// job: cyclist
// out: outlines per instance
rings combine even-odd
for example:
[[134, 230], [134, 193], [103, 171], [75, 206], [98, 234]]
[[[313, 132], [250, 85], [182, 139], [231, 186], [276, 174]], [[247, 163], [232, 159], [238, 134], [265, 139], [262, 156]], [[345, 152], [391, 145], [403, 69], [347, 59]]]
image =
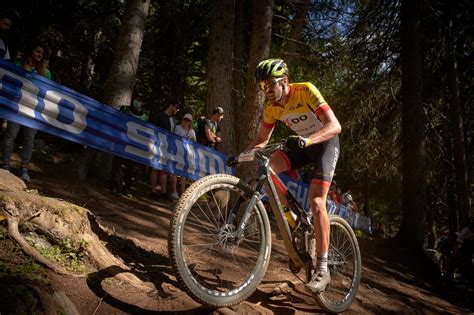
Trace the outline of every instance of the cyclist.
[[257, 136], [247, 147], [246, 151], [264, 147], [269, 141], [277, 120], [282, 122], [297, 134], [288, 138], [287, 143], [288, 151], [278, 151], [271, 158], [270, 165], [276, 173], [298, 168], [313, 162], [314, 169], [308, 198], [313, 215], [317, 248], [317, 266], [310, 282], [306, 285], [306, 289], [313, 293], [318, 293], [324, 290], [331, 279], [327, 266], [328, 256], [330, 226], [326, 208], [326, 199], [339, 155], [339, 140], [338, 135], [341, 131], [341, 126], [335, 115], [315, 86], [309, 82], [289, 84], [289, 71], [285, 62], [281, 59], [268, 59], [260, 62], [255, 70], [255, 79], [261, 91], [265, 93], [267, 99], [263, 112], [263, 120]]

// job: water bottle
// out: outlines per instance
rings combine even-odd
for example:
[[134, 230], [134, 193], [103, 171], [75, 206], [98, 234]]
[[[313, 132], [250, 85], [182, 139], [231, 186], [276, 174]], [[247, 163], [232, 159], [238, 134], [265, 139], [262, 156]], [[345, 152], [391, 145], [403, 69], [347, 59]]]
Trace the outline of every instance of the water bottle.
[[289, 225], [291, 230], [293, 230], [296, 226], [296, 222], [297, 216], [288, 206], [284, 208], [285, 216]]

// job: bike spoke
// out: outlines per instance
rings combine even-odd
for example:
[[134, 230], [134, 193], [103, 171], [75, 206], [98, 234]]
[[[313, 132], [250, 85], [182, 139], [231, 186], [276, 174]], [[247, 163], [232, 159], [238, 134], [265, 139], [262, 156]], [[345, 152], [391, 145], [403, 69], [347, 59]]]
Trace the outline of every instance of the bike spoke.
[[[226, 222], [227, 216], [223, 217], [221, 209], [220, 210], [221, 206], [219, 203], [216, 199], [215, 193], [213, 192], [211, 192], [212, 197], [214, 201], [214, 202], [218, 208], [218, 212], [220, 215], [220, 219], [222, 219], [222, 222]], [[230, 196], [230, 192], [228, 191], [221, 190], [216, 193], [220, 193], [222, 194], [224, 192], [228, 193]], [[227, 203], [226, 201], [225, 205], [226, 211], [227, 209], [228, 201]], [[217, 221], [216, 219], [216, 223], [217, 225]]]
[[[212, 224], [212, 223], [209, 217], [206, 213], [206, 212], [198, 203], [197, 206], [200, 210], [200, 211], [204, 216], [206, 218], [207, 222], [211, 223], [211, 225], [215, 227], [214, 231], [218, 232], [217, 231], [218, 227], [217, 222], [213, 222], [216, 224]], [[197, 216], [197, 214], [192, 211], [190, 211], [190, 214], [194, 217], [197, 222], [202, 222], [203, 220]], [[197, 223], [194, 225], [200, 226], [209, 230], [210, 233], [212, 233], [212, 230], [211, 230], [206, 226], [202, 223]]]

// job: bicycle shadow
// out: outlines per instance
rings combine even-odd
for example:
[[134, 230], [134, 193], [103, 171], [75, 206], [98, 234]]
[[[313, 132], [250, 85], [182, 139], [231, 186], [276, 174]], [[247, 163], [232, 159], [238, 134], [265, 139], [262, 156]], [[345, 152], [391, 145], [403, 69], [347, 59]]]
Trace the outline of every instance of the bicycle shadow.
[[[326, 313], [317, 304], [313, 297], [304, 290], [303, 284], [297, 285], [290, 281], [270, 280], [263, 280], [257, 289], [247, 300], [247, 301], [261, 306], [277, 314], [295, 314], [295, 311], [299, 311], [309, 313]], [[270, 284], [278, 285], [269, 289], [265, 289]]]

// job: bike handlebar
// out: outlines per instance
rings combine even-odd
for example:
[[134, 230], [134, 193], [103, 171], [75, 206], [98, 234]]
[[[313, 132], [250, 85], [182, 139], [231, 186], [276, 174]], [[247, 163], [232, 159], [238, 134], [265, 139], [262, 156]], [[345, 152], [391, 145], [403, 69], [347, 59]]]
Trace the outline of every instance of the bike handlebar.
[[257, 148], [256, 155], [261, 154], [264, 156], [269, 157], [275, 152], [281, 150], [282, 150], [286, 147], [287, 141], [288, 140], [282, 140], [276, 143], [266, 145], [264, 148], [258, 149]]
[[265, 147], [252, 150], [247, 152], [243, 152], [237, 156], [232, 156], [228, 157], [227, 162], [227, 166], [234, 166], [238, 164], [243, 162], [252, 161], [256, 158], [258, 159], [269, 158], [275, 151], [283, 150], [286, 146], [287, 140], [282, 140], [278, 142], [266, 145]]

